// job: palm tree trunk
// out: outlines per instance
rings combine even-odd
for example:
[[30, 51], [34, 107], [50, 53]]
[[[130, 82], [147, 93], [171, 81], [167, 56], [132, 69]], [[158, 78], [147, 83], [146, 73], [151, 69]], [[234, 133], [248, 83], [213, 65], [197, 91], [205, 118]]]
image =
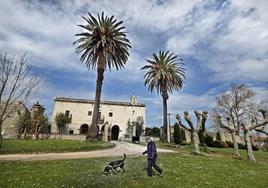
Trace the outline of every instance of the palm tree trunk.
[[167, 118], [167, 102], [168, 96], [167, 92], [163, 92], [162, 96], [163, 100], [163, 130], [161, 136], [161, 140], [165, 142], [167, 142], [167, 126], [168, 125], [167, 121], [168, 123]]
[[98, 129], [97, 124], [99, 117], [99, 112], [101, 93], [104, 76], [105, 66], [105, 61], [104, 54], [100, 52], [98, 63], [97, 75], [96, 88], [95, 97], [94, 108], [93, 112], [92, 123], [88, 131], [87, 138], [96, 138], [98, 134]]

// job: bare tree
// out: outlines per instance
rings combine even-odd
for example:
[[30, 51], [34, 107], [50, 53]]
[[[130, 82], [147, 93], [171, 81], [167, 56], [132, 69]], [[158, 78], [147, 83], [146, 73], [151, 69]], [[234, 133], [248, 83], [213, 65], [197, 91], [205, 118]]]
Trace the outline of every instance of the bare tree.
[[36, 114], [36, 116], [35, 116], [33, 121], [32, 119], [32, 130], [34, 134], [34, 139], [38, 140], [40, 132], [42, 129], [44, 127], [48, 125], [48, 117], [46, 115], [42, 114], [38, 113], [40, 114]]
[[226, 93], [222, 93], [216, 100], [216, 106], [215, 110], [221, 116], [225, 118], [230, 118], [230, 122], [234, 128], [237, 136], [238, 135], [239, 135], [241, 128], [243, 122], [247, 121], [248, 115], [248, 114], [252, 112], [252, 110], [255, 106], [254, 101], [254, 94], [252, 90], [250, 88], [243, 84], [240, 85], [232, 85], [231, 87], [231, 91]]
[[[262, 114], [262, 118], [265, 119], [266, 116], [267, 118], [268, 114], [267, 116], [268, 110], [268, 100], [265, 100], [261, 101], [261, 102], [258, 107], [258, 111]], [[260, 126], [262, 127], [254, 128], [255, 131], [265, 134], [267, 136], [268, 136], [268, 132], [266, 128], [265, 130], [266, 126]]]
[[216, 113], [218, 112], [214, 112], [214, 115], [213, 114], [215, 124], [220, 125], [218, 126], [226, 130], [231, 134], [233, 145], [233, 155], [236, 159], [237, 158], [241, 159], [241, 155], [240, 155], [238, 146], [237, 141], [236, 129], [232, 126], [230, 122], [230, 118], [228, 117], [226, 118], [226, 122], [228, 123], [223, 123], [222, 117], [219, 114], [215, 115], [215, 113]]
[[262, 118], [263, 118], [260, 123], [257, 117], [252, 118], [250, 125], [248, 126], [244, 124], [242, 124], [242, 125], [244, 132], [244, 136], [245, 142], [247, 146], [247, 150], [248, 160], [253, 161], [255, 161], [255, 158], [253, 152], [252, 145], [250, 137], [250, 134], [252, 130], [257, 129], [261, 127], [265, 128], [264, 127], [268, 124], [268, 112], [265, 110], [261, 110], [263, 109], [259, 110], [262, 114]]
[[0, 132], [1, 130], [0, 139], [0, 149], [1, 147], [3, 138], [2, 131], [3, 122], [7, 119], [8, 116], [16, 110], [14, 104], [17, 100], [23, 103], [27, 103], [28, 99], [33, 93], [39, 84], [41, 80], [39, 77], [32, 76], [30, 71], [32, 66], [29, 63], [29, 58], [25, 55], [20, 56], [22, 57], [16, 58], [15, 55], [10, 55], [6, 53], [0, 53]]
[[190, 116], [189, 117], [189, 113], [186, 111], [185, 110], [184, 115], [185, 121], [187, 122], [190, 128], [186, 127], [182, 122], [180, 117], [177, 113], [176, 118], [178, 121], [179, 125], [190, 132], [191, 132], [191, 136], [192, 142], [194, 148], [193, 153], [199, 155], [200, 153], [199, 144], [198, 131], [204, 126], [207, 119], [208, 113], [209, 112], [203, 111], [202, 115], [200, 112], [195, 111], [195, 115], [197, 119], [197, 123], [196, 128], [195, 128]]
[[255, 108], [254, 97], [254, 93], [250, 88], [243, 84], [239, 85], [232, 85], [230, 92], [222, 93], [216, 100], [216, 108], [213, 109], [214, 113], [213, 118], [215, 123], [229, 132], [232, 136], [233, 143], [234, 147], [234, 157], [240, 158], [237, 142], [237, 138], [240, 134], [242, 124], [246, 124], [248, 120], [249, 115], [253, 112]]
[[231, 91], [223, 94], [217, 98], [217, 105], [214, 109], [214, 119], [215, 123], [220, 125], [220, 127], [228, 131], [232, 136], [233, 143], [234, 147], [234, 156], [240, 158], [236, 137], [241, 135], [240, 134], [242, 130], [247, 148], [248, 156], [248, 160], [255, 161], [253, 153], [251, 140], [250, 137], [253, 129], [264, 130], [263, 126], [264, 127], [267, 123], [267, 114], [266, 116], [267, 110], [263, 109], [259, 110], [262, 114], [262, 118], [261, 123], [259, 123], [258, 112], [258, 108], [254, 100], [254, 95], [253, 90], [246, 86], [247, 85], [232, 85]]
[[24, 113], [21, 113], [19, 110], [18, 114], [19, 116], [17, 124], [18, 124], [19, 130], [18, 139], [26, 138], [27, 133], [29, 133], [31, 129], [32, 124], [31, 123], [31, 117], [30, 112], [26, 110]]

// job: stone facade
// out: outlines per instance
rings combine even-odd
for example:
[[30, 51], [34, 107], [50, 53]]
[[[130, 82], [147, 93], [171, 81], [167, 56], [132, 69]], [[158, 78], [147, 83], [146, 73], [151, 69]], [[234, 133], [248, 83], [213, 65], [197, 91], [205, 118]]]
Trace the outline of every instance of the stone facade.
[[[37, 102], [32, 106], [31, 110], [30, 110], [21, 102], [15, 102], [10, 108], [11, 113], [10, 113], [5, 121], [4, 121], [2, 130], [3, 136], [6, 139], [15, 139], [19, 137], [20, 128], [19, 121], [19, 114], [21, 114], [21, 115], [25, 113], [28, 114], [29, 118], [31, 118], [31, 122], [33, 123], [37, 120], [35, 118], [36, 114], [44, 114], [44, 112], [45, 108]], [[48, 126], [44, 126], [40, 132], [41, 133], [47, 134], [50, 132]], [[30, 135], [31, 138], [33, 133], [32, 131], [27, 129], [27, 135]]]
[[[137, 99], [134, 95], [130, 100], [130, 102], [103, 101], [101, 101], [100, 106], [100, 117], [98, 123], [99, 129], [99, 133], [103, 135], [105, 128], [104, 124], [108, 126], [109, 132], [109, 137], [113, 140], [124, 139], [131, 136], [127, 134], [128, 122], [134, 122], [138, 117], [142, 117], [145, 123], [145, 111], [146, 109], [145, 104], [137, 103]], [[57, 97], [54, 101], [54, 107], [51, 122], [52, 120], [51, 133], [58, 133], [57, 122], [56, 124], [55, 118], [58, 113], [65, 113], [65, 115], [71, 118], [71, 122], [66, 124], [64, 134], [86, 134], [92, 121], [94, 102], [94, 100], [77, 99], [71, 98]], [[143, 128], [145, 130], [145, 124]]]
[[12, 108], [11, 112], [7, 117], [3, 123], [2, 132], [4, 138], [7, 139], [14, 139], [18, 138], [19, 132], [20, 129], [18, 124], [19, 118], [19, 113], [22, 114], [26, 113], [30, 113], [26, 106], [21, 102], [16, 102], [9, 108]]

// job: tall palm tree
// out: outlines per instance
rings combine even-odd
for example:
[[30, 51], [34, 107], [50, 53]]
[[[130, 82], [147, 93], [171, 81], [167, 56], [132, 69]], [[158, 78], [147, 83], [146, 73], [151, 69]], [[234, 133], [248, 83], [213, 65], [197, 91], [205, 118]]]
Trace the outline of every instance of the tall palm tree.
[[160, 138], [164, 141], [167, 141], [167, 101], [169, 97], [168, 92], [172, 93], [173, 91], [178, 90], [182, 88], [185, 77], [185, 70], [182, 66], [182, 59], [178, 59], [177, 55], [168, 51], [162, 51], [160, 50], [158, 54], [154, 53], [151, 59], [146, 61], [150, 64], [143, 67], [142, 66], [142, 70], [147, 70], [144, 76], [145, 81], [143, 85], [147, 85], [149, 89], [152, 93], [154, 89], [158, 94], [161, 94], [163, 101], [163, 132]]
[[81, 17], [86, 21], [86, 25], [77, 25], [82, 28], [83, 28], [83, 32], [75, 35], [75, 36], [80, 37], [72, 44], [77, 45], [75, 51], [77, 54], [81, 54], [80, 60], [85, 63], [87, 68], [95, 70], [97, 67], [97, 75], [96, 88], [94, 108], [91, 126], [88, 133], [88, 137], [96, 137], [98, 133], [97, 123], [99, 118], [99, 110], [101, 94], [102, 87], [104, 76], [104, 72], [108, 67], [110, 71], [113, 66], [117, 70], [122, 69], [126, 63], [129, 55], [128, 51], [131, 46], [129, 41], [124, 30], [125, 27], [122, 26], [123, 21], [118, 21], [112, 15], [111, 17], [105, 16], [102, 11], [101, 17], [98, 13], [97, 18], [93, 17], [89, 12], [87, 17]]

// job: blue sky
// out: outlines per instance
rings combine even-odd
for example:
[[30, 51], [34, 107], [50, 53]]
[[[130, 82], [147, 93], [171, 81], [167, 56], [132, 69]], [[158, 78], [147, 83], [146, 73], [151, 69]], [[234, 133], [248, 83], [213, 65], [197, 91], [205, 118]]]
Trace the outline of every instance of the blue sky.
[[129, 60], [125, 68], [120, 71], [105, 72], [102, 100], [129, 101], [130, 96], [135, 94], [140, 102], [145, 103], [147, 107], [146, 122], [147, 126], [162, 125], [162, 98], [155, 93], [150, 93], [144, 85], [143, 77], [144, 73], [139, 69], [146, 64], [146, 59], [150, 58], [153, 52], [157, 52], [161, 49], [170, 50], [184, 59], [187, 79], [184, 86], [180, 91], [172, 93], [168, 102], [168, 111], [172, 114], [171, 119], [172, 125], [175, 121], [175, 114], [188, 110], [191, 114], [195, 110], [211, 110], [215, 105], [215, 99], [217, 95], [228, 90], [231, 83], [246, 83], [255, 90], [257, 102], [268, 98], [268, 14], [267, 10], [268, 0], [237, 0], [231, 1], [219, 0], [215, 1], [187, 0], [147, 1], [143, 0], [129, 1], [121, 0], [103, 1], [99, 0], [43, 1], [0, 0], [0, 51], [20, 55], [26, 52], [31, 58], [33, 69], [33, 74], [39, 75], [44, 79], [32, 102], [37, 100], [45, 105], [47, 114], [51, 115], [53, 104], [53, 99], [58, 96], [94, 99], [96, 75], [94, 71], [86, 69], [74, 52], [73, 40], [77, 39], [73, 36], [81, 31], [77, 24], [85, 24], [81, 16], [86, 16], [88, 11], [94, 15], [103, 11], [109, 16], [114, 15], [118, 20], [122, 20], [132, 44]]

